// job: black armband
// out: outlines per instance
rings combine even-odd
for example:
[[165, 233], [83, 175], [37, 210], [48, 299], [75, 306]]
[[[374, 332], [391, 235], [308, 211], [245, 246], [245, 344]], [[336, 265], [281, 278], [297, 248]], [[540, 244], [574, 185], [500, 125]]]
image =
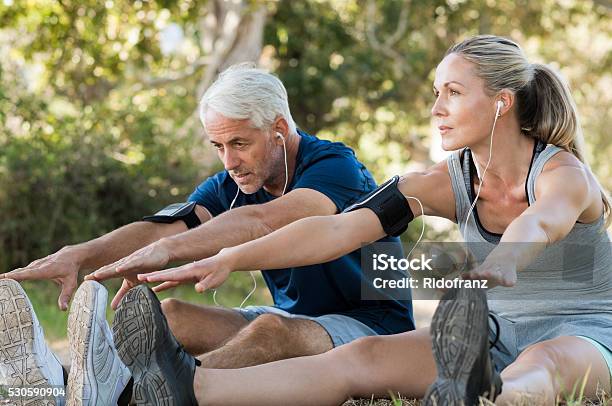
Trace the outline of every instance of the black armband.
[[391, 236], [399, 236], [406, 230], [409, 223], [415, 218], [406, 197], [398, 190], [399, 176], [395, 176], [359, 201], [343, 211], [345, 213], [363, 208], [367, 208], [373, 211], [379, 219], [385, 232]]
[[195, 212], [196, 202], [189, 202], [185, 203], [176, 203], [168, 206], [151, 216], [146, 216], [142, 218], [142, 220], [156, 223], [173, 223], [180, 220], [184, 221], [189, 229], [199, 226], [202, 223]]

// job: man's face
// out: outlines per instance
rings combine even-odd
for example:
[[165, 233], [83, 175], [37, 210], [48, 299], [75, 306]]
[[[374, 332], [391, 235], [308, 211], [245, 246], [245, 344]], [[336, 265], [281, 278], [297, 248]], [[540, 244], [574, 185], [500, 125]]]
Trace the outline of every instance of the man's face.
[[[280, 174], [278, 166], [279, 160], [279, 150], [271, 131], [265, 131], [253, 127], [250, 121], [246, 119], [242, 120], [227, 118], [211, 109], [208, 109], [205, 116], [207, 134], [211, 143], [217, 150], [218, 155], [227, 171], [243, 193], [248, 194], [254, 193], [267, 184], [274, 181]], [[280, 148], [280, 160], [282, 160], [282, 148]]]

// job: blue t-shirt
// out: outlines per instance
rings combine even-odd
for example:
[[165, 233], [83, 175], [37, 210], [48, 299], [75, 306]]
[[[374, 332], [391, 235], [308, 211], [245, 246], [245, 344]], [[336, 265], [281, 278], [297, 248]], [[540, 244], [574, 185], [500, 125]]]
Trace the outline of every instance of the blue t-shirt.
[[[362, 280], [360, 249], [333, 261], [316, 265], [274, 270], [262, 270], [263, 277], [272, 295], [275, 306], [293, 314], [316, 316], [327, 314], [343, 314], [357, 319], [380, 334], [394, 334], [415, 329], [411, 300], [361, 300], [361, 288]], [[356, 159], [353, 150], [341, 143], [322, 140], [298, 130], [301, 138], [297, 155], [294, 175], [287, 191], [302, 188], [309, 188], [324, 194], [334, 203], [340, 212], [377, 187], [376, 183], [366, 167]], [[213, 217], [228, 210], [238, 190], [237, 185], [225, 170], [210, 177], [197, 187], [188, 200], [194, 201], [208, 209]], [[253, 194], [239, 193], [233, 207], [266, 203], [276, 198], [262, 188]], [[379, 241], [395, 242], [401, 250], [398, 238], [387, 237]]]

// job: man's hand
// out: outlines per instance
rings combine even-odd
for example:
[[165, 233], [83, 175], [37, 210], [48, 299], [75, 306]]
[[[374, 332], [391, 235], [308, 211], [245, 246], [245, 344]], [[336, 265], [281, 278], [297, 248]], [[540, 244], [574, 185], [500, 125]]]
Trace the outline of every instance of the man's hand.
[[105, 266], [86, 276], [84, 280], [90, 280], [103, 281], [112, 278], [132, 276], [133, 282], [137, 283], [135, 275], [159, 270], [164, 268], [170, 262], [170, 254], [168, 250], [164, 245], [163, 240], [160, 240], [142, 248], [136, 251], [130, 255], [115, 262]]
[[32, 262], [28, 266], [11, 271], [0, 275], [1, 278], [9, 278], [17, 281], [34, 280], [52, 280], [58, 284], [61, 288], [61, 292], [58, 301], [59, 308], [64, 311], [67, 310], [70, 299], [77, 285], [77, 281], [78, 273], [81, 267], [81, 257], [78, 250], [72, 247], [65, 247], [55, 253]]
[[121, 287], [111, 302], [111, 306], [115, 311], [123, 296], [132, 288], [142, 283], [135, 276], [140, 273], [154, 271], [164, 268], [168, 263], [170, 259], [169, 252], [160, 240], [138, 250], [128, 256], [101, 268], [90, 274], [85, 276], [85, 280], [90, 280], [103, 281], [112, 278], [123, 277], [124, 279]]
[[195, 283], [195, 288], [200, 294], [207, 290], [217, 288], [225, 282], [233, 270], [229, 262], [221, 251], [218, 255], [175, 268], [151, 273], [137, 275], [140, 282], [164, 282], [156, 287], [152, 290], [159, 292], [180, 284]]

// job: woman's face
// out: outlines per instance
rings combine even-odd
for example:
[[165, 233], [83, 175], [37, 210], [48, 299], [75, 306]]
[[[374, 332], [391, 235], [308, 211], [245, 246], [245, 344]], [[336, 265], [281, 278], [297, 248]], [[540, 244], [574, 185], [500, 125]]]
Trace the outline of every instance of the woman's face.
[[443, 59], [436, 69], [434, 85], [435, 102], [432, 108], [432, 113], [434, 124], [440, 132], [442, 141], [442, 148], [447, 151], [455, 150], [468, 146], [473, 146], [487, 139], [490, 134], [496, 110], [494, 97], [488, 95], [485, 91], [485, 82], [476, 75], [475, 66], [458, 54], [450, 54]]

